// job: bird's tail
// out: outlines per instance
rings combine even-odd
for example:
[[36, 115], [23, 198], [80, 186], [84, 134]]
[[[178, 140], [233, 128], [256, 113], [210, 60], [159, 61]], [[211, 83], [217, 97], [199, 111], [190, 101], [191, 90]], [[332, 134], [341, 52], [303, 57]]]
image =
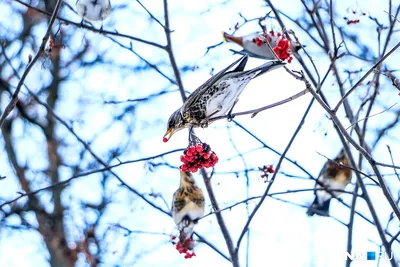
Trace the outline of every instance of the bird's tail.
[[287, 64], [279, 60], [273, 60], [275, 61], [271, 61], [267, 62], [260, 66], [248, 71], [246, 74], [257, 72], [259, 72], [252, 78], [255, 78], [270, 71], [274, 70], [281, 67]]
[[237, 37], [229, 34], [225, 32], [222, 32], [222, 37], [224, 42], [231, 42], [235, 43], [239, 45], [243, 45], [243, 41], [242, 37]]
[[313, 216], [315, 214], [322, 216], [329, 216], [329, 211], [330, 203], [331, 199], [330, 199], [326, 201], [321, 205], [322, 204], [319, 204], [317, 197], [314, 200], [314, 201], [307, 211], [307, 215], [309, 216]]

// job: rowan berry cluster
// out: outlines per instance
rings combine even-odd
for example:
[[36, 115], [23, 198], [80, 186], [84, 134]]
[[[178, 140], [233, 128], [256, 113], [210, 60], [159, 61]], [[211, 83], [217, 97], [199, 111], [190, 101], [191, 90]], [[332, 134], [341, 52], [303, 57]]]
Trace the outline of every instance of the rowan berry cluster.
[[275, 173], [275, 170], [273, 169], [273, 165], [269, 165], [267, 166], [265, 165], [261, 168], [260, 166], [259, 169], [263, 174], [262, 173], [261, 178], [265, 178], [267, 182], [269, 174], [271, 174]]
[[194, 240], [190, 238], [187, 238], [182, 241], [183, 240], [179, 240], [178, 242], [175, 241], [176, 237], [177, 236], [171, 236], [172, 242], [172, 244], [174, 244], [176, 249], [177, 249], [180, 254], [185, 254], [184, 257], [186, 259], [193, 258], [191, 257], [196, 256], [195, 252], [193, 250], [194, 244]]
[[180, 159], [183, 164], [181, 168], [183, 172], [189, 172], [196, 173], [199, 169], [212, 167], [218, 162], [218, 158], [216, 154], [212, 151], [209, 145], [205, 143], [201, 143], [189, 146], [184, 152]]
[[287, 60], [290, 64], [293, 59], [293, 57], [291, 55], [290, 45], [290, 41], [283, 36], [281, 35], [280, 37], [278, 34], [279, 38], [276, 45], [273, 49], [276, 54], [277, 54], [278, 58], [282, 60], [283, 61]]
[[253, 39], [253, 41], [257, 46], [261, 47], [264, 43], [259, 37], [257, 37]]

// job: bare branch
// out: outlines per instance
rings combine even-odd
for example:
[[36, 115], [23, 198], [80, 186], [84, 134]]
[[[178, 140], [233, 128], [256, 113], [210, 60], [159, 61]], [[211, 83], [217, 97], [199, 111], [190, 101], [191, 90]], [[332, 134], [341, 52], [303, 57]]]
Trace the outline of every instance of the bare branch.
[[52, 27], [60, 7], [63, 0], [57, 0], [55, 8], [52, 14], [45, 34], [42, 40], [42, 42], [38, 51], [31, 61], [28, 64], [19, 81], [15, 91], [12, 96], [11, 100], [1, 115], [0, 120], [0, 128], [3, 126], [4, 122], [7, 117], [15, 107], [18, 101], [18, 95], [24, 82], [30, 71], [35, 64], [45, 51], [45, 47], [49, 39]]

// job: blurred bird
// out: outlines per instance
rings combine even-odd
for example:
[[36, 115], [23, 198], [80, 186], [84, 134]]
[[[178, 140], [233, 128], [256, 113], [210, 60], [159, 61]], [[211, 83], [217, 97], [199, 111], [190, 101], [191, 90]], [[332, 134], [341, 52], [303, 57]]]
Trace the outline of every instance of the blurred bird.
[[[338, 156], [334, 160], [334, 162], [328, 160], [324, 165], [318, 177], [317, 181], [315, 188], [318, 189], [325, 188], [329, 190], [344, 190], [346, 186], [350, 183], [352, 174], [351, 170], [347, 168], [342, 168], [337, 165], [337, 163], [341, 163], [345, 165], [349, 166], [349, 161], [343, 149], [342, 149]], [[329, 210], [330, 202], [333, 196], [337, 197], [343, 192], [334, 191], [328, 192], [324, 190], [316, 190], [315, 193], [315, 197], [314, 201], [306, 213], [310, 216], [317, 214], [321, 216], [329, 216]]]
[[[252, 57], [260, 58], [262, 59], [271, 60], [275, 59], [275, 58], [270, 49], [266, 44], [268, 38], [271, 48], [275, 47], [280, 36], [267, 34], [267, 40], [263, 33], [253, 33], [240, 37], [236, 37], [225, 32], [223, 32], [223, 37], [226, 42], [232, 42], [238, 44], [244, 49], [240, 51], [231, 50], [232, 52], [244, 55], [247, 54]], [[303, 47], [296, 42], [290, 41], [290, 48], [292, 52], [296, 52]]]
[[201, 189], [197, 186], [195, 181], [191, 173], [180, 170], [180, 185], [178, 190], [173, 194], [172, 215], [175, 223], [180, 231], [186, 234], [187, 237], [190, 237], [193, 232], [194, 225], [197, 224], [198, 220], [204, 215], [205, 209], [205, 202], [203, 194]]
[[[265, 73], [285, 65], [286, 64], [278, 60], [268, 62], [260, 66], [250, 70], [244, 71], [248, 58], [247, 54], [212, 77], [197, 89], [187, 98], [182, 107], [175, 111], [170, 117], [168, 121], [168, 128], [163, 140], [166, 143], [175, 132], [184, 128], [199, 127], [207, 127], [210, 119], [225, 115], [229, 110], [228, 117], [230, 116], [234, 106], [237, 102], [239, 96], [248, 83], [253, 79]], [[228, 70], [238, 63], [240, 63], [233, 71]]]
[[[83, 24], [83, 20], [90, 21], [102, 21], [108, 17], [111, 11], [111, 5], [110, 0], [77, 0], [76, 5], [78, 14], [83, 18], [82, 22]], [[102, 25], [101, 30], [103, 27]]]

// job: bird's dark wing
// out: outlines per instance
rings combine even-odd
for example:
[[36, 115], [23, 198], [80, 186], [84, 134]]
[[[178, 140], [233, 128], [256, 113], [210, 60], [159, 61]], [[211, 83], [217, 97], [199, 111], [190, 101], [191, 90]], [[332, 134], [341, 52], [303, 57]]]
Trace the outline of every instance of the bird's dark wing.
[[254, 58], [263, 59], [263, 60], [267, 59], [269, 60], [274, 58], [266, 58], [258, 55], [246, 50], [237, 51], [232, 49], [229, 50], [235, 54], [246, 55], [247, 55]]
[[[325, 162], [320, 172], [317, 177], [317, 179], [315, 183], [315, 189], [319, 183], [320, 186], [323, 186], [325, 178], [327, 178], [322, 174], [325, 173], [326, 173], [329, 165], [328, 166], [329, 161], [328, 161], [326, 162]], [[316, 195], [316, 191], [314, 191], [314, 195]]]
[[244, 55], [244, 56], [234, 62], [224, 69], [220, 71], [220, 72], [213, 76], [202, 85], [193, 92], [187, 99], [183, 105], [181, 109], [181, 112], [185, 110], [194, 104], [204, 92], [206, 90], [220, 79], [227, 73], [229, 73], [228, 70], [230, 69], [240, 61], [240, 63], [232, 72], [244, 71], [243, 70], [247, 62], [248, 56], [249, 55]]

